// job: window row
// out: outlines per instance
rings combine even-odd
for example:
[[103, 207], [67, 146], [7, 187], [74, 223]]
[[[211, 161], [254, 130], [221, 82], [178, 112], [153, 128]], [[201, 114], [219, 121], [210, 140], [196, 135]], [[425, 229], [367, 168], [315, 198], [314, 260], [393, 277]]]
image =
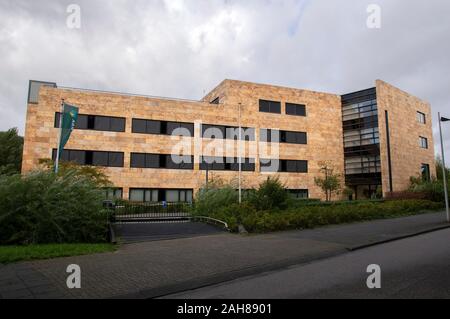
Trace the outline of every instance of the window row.
[[[193, 189], [167, 189], [135, 188], [131, 188], [129, 194], [129, 200], [133, 202], [148, 203], [157, 203], [164, 202], [175, 203], [180, 202], [193, 203]], [[123, 188], [109, 188], [105, 190], [105, 199], [110, 200], [119, 200], [123, 199]], [[309, 189], [287, 189], [286, 190], [293, 199], [309, 199]], [[243, 190], [244, 193], [251, 190]]]
[[[111, 131], [112, 132], [125, 132], [125, 118], [105, 116], [92, 115], [88, 115], [80, 114], [78, 117], [75, 129], [84, 130]], [[55, 118], [54, 127], [59, 129], [60, 125], [61, 112], [55, 113]]]
[[[129, 200], [133, 202], [152, 203], [159, 203], [164, 201], [170, 203], [184, 202], [189, 203], [193, 202], [193, 189], [145, 189], [131, 188], [129, 195]], [[308, 189], [288, 189], [286, 190], [292, 198], [299, 199], [305, 199], [309, 198], [309, 193]]]
[[131, 157], [130, 166], [133, 168], [149, 168], [162, 169], [160, 168], [169, 169], [193, 170], [194, 166], [194, 156], [180, 156], [176, 155], [156, 154], [135, 153], [131, 153]]
[[193, 189], [139, 189], [130, 189], [129, 196], [130, 201], [135, 202], [152, 202], [156, 203], [161, 202], [175, 203], [180, 202], [186, 202], [191, 203], [193, 200]]
[[265, 159], [261, 159], [260, 162], [261, 168], [261, 172], [276, 172], [299, 173], [308, 173], [308, 161], [302, 160], [285, 160]]
[[[259, 111], [262, 112], [268, 113], [281, 114], [281, 102], [265, 100], [259, 100]], [[305, 117], [306, 115], [306, 106], [302, 104], [286, 103], [286, 114], [289, 115], [297, 116], [301, 116]]]
[[[131, 153], [130, 168], [137, 168], [168, 169], [194, 170], [194, 156], [184, 156], [160, 154]], [[64, 150], [62, 154], [61, 161], [72, 162], [82, 165], [110, 167], [124, 167], [124, 153], [120, 152], [88, 151], [72, 150]], [[239, 163], [243, 171], [256, 171], [255, 159], [243, 158], [240, 163], [238, 158], [214, 157], [203, 156], [200, 162], [200, 170], [231, 171], [239, 171]], [[279, 172], [308, 173], [308, 161], [302, 160], [282, 160], [260, 159], [261, 172]], [[52, 157], [55, 161], [57, 149], [53, 149]]]
[[[132, 132], [140, 134], [170, 135], [194, 137], [194, 124], [177, 122], [151, 120], [137, 119], [132, 119]], [[106, 131], [119, 132], [125, 132], [125, 118], [121, 118], [89, 115], [79, 115], [75, 129]], [[255, 129], [243, 127], [240, 133], [238, 127], [219, 125], [202, 124], [202, 138], [229, 139], [238, 140], [241, 135], [241, 140], [250, 141], [255, 141]], [[307, 133], [303, 132], [282, 131], [274, 130], [261, 129], [261, 142], [274, 142], [300, 144], [307, 144]], [[60, 113], [56, 113], [55, 120], [55, 128], [59, 128]]]
[[[120, 152], [89, 151], [73, 150], [63, 150], [60, 161], [73, 162], [82, 165], [97, 166], [108, 167], [124, 167], [124, 153]], [[56, 160], [57, 149], [53, 149], [52, 156], [53, 160]]]
[[187, 136], [194, 137], [194, 123], [186, 123], [166, 121], [151, 120], [139, 119], [132, 119], [132, 133], [148, 134], [165, 135]]
[[[201, 157], [200, 170], [226, 171], [239, 171], [239, 158], [211, 157], [206, 157]], [[244, 158], [246, 159], [241, 159], [241, 171], [252, 171], [254, 172], [256, 168], [254, 159]]]
[[307, 144], [307, 133], [305, 132], [282, 131], [277, 130], [265, 129], [260, 129], [260, 141], [263, 142], [281, 143], [302, 144]]

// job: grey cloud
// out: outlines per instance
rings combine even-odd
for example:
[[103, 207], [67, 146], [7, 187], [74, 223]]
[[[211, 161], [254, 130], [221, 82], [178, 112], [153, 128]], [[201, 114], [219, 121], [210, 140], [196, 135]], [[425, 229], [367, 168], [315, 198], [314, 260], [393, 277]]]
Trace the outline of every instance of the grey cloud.
[[[443, 0], [369, 0], [331, 1], [327, 0], [243, 1], [214, 0], [210, 1], [180, 0], [155, 1], [138, 0], [130, 1], [82, 0], [58, 1], [5, 0], [0, 3], [0, 75], [0, 130], [16, 126], [23, 132], [25, 117], [27, 83], [29, 79], [54, 81], [61, 85], [196, 99], [226, 77], [338, 93], [345, 93], [373, 86], [375, 79], [380, 78], [431, 102], [434, 113], [440, 111], [450, 116], [450, 72], [450, 44], [447, 40], [450, 33], [450, 2]], [[76, 2], [82, 8], [82, 29], [70, 30], [65, 25], [67, 4]], [[382, 9], [382, 29], [372, 30], [366, 28], [366, 8], [369, 3], [378, 3]], [[450, 155], [450, 125], [444, 131]], [[437, 143], [437, 118], [435, 114], [435, 139]]]

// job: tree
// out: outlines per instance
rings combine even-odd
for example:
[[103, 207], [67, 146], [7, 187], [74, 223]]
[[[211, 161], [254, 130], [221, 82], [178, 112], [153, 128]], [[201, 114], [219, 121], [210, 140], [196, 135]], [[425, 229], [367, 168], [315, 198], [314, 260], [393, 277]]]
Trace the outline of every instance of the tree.
[[[443, 170], [442, 168], [443, 164], [442, 159], [439, 157], [437, 157], [436, 160], [436, 167], [437, 179], [442, 182], [443, 180]], [[446, 174], [447, 180], [450, 180], [450, 170], [447, 166], [446, 168]]]
[[20, 173], [21, 169], [22, 160], [23, 144], [23, 137], [19, 136], [17, 128], [13, 128], [5, 132], [0, 132], [0, 174], [11, 174]]
[[331, 201], [333, 193], [338, 194], [340, 190], [341, 186], [340, 175], [334, 173], [335, 169], [332, 164], [332, 163], [328, 161], [319, 162], [320, 170], [324, 174], [324, 178], [318, 177], [315, 178], [315, 184], [321, 188], [324, 193], [326, 197], [327, 202]]
[[284, 184], [281, 183], [278, 177], [268, 177], [267, 180], [260, 184], [259, 188], [254, 192], [250, 193], [249, 201], [256, 209], [260, 210], [285, 209], [288, 207], [288, 203], [289, 195]]

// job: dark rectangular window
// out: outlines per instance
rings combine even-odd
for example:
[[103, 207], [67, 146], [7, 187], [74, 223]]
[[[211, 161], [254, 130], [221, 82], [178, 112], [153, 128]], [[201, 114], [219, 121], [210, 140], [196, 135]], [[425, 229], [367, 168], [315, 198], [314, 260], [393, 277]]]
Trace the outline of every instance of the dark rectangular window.
[[307, 132], [280, 131], [267, 129], [260, 129], [260, 141], [263, 142], [281, 143], [302, 144], [307, 144]]
[[424, 137], [419, 137], [419, 143], [420, 147], [424, 149], [428, 149], [428, 139]]
[[108, 166], [108, 153], [106, 152], [93, 152], [92, 163], [93, 166], [104, 166], [104, 167]]
[[242, 127], [239, 133], [239, 127], [235, 127], [229, 126], [218, 125], [202, 124], [202, 138], [223, 139], [227, 139], [238, 140], [240, 134], [241, 140], [248, 141], [255, 141], [255, 129], [253, 128]]
[[105, 191], [105, 199], [108, 200], [119, 200], [123, 198], [123, 189], [121, 188], [106, 188]]
[[135, 133], [145, 134], [166, 135], [177, 135], [190, 137], [194, 137], [194, 123], [189, 123], [165, 121], [150, 120], [138, 119], [132, 119], [132, 132]]
[[264, 100], [259, 100], [259, 111], [261, 112], [270, 113], [281, 114], [281, 102], [272, 101]]
[[429, 181], [431, 180], [430, 165], [428, 164], [422, 164], [421, 168], [421, 172], [422, 178], [424, 181]]
[[308, 199], [309, 197], [309, 193], [308, 189], [303, 189], [295, 190], [289, 189], [288, 192], [292, 198], [297, 199]]
[[299, 173], [308, 173], [308, 161], [302, 160], [292, 160], [260, 159], [261, 172], [276, 172]]
[[[65, 150], [62, 152], [61, 161], [73, 162], [79, 165], [99, 166], [106, 167], [124, 167], [124, 153], [120, 152], [89, 151], [75, 150]], [[57, 150], [53, 148], [52, 156], [53, 160], [56, 160], [56, 154]]]
[[301, 116], [305, 117], [306, 115], [306, 106], [301, 104], [286, 103], [286, 114], [288, 115]]
[[[212, 157], [204, 156], [206, 157], [201, 157], [200, 162], [200, 170], [223, 171], [239, 171], [239, 158]], [[255, 163], [254, 159], [244, 158], [240, 162], [242, 171], [246, 172], [255, 171]]]
[[108, 167], [123, 167], [124, 165], [124, 153], [120, 152], [108, 152]]
[[166, 130], [168, 135], [188, 136], [193, 137], [194, 135], [194, 124], [188, 123], [171, 122], [167, 122], [167, 128]]
[[146, 134], [166, 134], [165, 129], [163, 130], [163, 122], [159, 121], [147, 120], [146, 123]]
[[117, 132], [125, 132], [125, 119], [123, 118], [110, 117], [110, 131]]
[[[79, 114], [75, 128], [75, 129], [86, 130], [108, 131], [115, 132], [125, 132], [125, 118], [112, 117], [104, 116], [93, 115], [89, 115]], [[60, 118], [60, 114], [58, 111], [55, 115], [55, 120], [54, 127], [59, 129]]]
[[146, 125], [147, 121], [145, 120], [137, 119], [133, 119], [132, 122], [132, 133], [137, 133], [146, 134], [147, 132]]
[[94, 130], [102, 131], [106, 131], [110, 130], [111, 124], [111, 119], [107, 117], [101, 116], [96, 116], [95, 119]]
[[193, 170], [194, 166], [194, 160], [193, 156], [180, 156], [161, 154], [151, 154], [135, 153], [131, 153], [131, 161], [130, 166], [133, 168], [143, 168], [166, 169]]
[[[77, 129], [86, 130], [88, 129], [88, 116], [86, 115], [79, 115], [78, 118], [75, 128]], [[59, 125], [58, 126], [59, 128]]]

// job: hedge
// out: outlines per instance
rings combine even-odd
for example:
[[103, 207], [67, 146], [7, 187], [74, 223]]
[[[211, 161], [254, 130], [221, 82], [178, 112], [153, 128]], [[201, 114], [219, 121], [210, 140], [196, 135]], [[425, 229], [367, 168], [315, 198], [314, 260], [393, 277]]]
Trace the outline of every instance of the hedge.
[[250, 233], [260, 233], [296, 229], [306, 229], [329, 225], [358, 222], [372, 220], [406, 216], [428, 212], [442, 209], [442, 203], [438, 203], [425, 200], [402, 200], [400, 201], [373, 201], [350, 203], [352, 202], [345, 202], [326, 204], [307, 205], [283, 210], [257, 211], [251, 206], [247, 205], [232, 205], [210, 214], [210, 217], [216, 218], [227, 222], [232, 231], [237, 231], [239, 224], [242, 224]]

